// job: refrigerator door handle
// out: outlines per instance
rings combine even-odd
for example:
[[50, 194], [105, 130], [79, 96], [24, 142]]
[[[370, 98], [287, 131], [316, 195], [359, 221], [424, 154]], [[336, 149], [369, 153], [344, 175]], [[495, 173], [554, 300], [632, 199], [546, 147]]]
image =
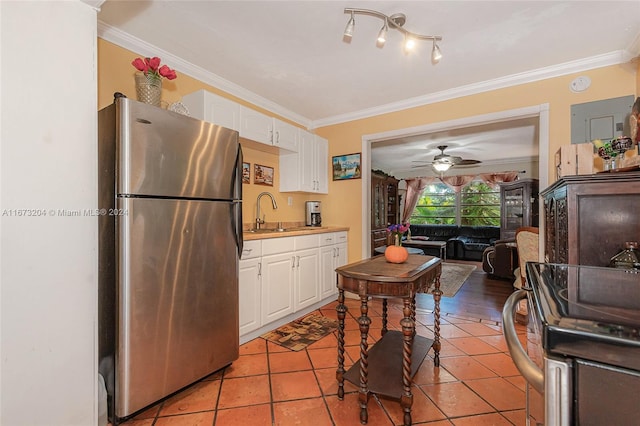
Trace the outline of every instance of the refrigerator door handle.
[[238, 144], [234, 182], [233, 194], [234, 198], [234, 202], [233, 206], [234, 210], [233, 214], [234, 230], [238, 252], [238, 256], [241, 257], [243, 249], [242, 210], [242, 177], [243, 155], [241, 146]]

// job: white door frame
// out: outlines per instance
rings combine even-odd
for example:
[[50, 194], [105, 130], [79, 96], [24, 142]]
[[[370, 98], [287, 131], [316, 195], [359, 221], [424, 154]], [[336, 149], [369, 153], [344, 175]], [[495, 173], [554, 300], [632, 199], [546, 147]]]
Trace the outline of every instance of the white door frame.
[[549, 103], [532, 106], [451, 120], [408, 128], [398, 129], [390, 131], [362, 136], [362, 192], [362, 258], [370, 257], [371, 249], [370, 245], [371, 215], [370, 211], [371, 165], [371, 143], [394, 138], [406, 137], [467, 127], [525, 118], [538, 117], [539, 121], [539, 138], [538, 142], [539, 152], [539, 182], [540, 188], [546, 188], [548, 184], [549, 138]]

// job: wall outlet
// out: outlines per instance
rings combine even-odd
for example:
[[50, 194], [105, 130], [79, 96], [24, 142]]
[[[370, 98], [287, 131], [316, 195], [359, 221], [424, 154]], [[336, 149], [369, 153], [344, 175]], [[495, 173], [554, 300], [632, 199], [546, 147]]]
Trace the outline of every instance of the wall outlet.
[[290, 195], [287, 199], [288, 206], [292, 206], [293, 204], [293, 199]]

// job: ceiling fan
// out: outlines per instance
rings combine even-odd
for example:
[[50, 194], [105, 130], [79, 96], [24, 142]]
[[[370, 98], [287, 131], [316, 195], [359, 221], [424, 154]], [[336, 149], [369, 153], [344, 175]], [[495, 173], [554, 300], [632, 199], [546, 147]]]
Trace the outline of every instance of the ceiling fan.
[[[426, 161], [412, 161], [418, 163], [424, 163], [431, 164], [436, 171], [440, 172], [444, 172], [452, 167], [457, 166], [464, 166], [473, 165], [481, 163], [481, 161], [472, 159], [464, 159], [458, 156], [454, 156], [444, 153], [444, 150], [448, 147], [445, 145], [441, 145], [436, 147], [442, 152], [434, 156], [433, 161], [430, 162]], [[417, 165], [413, 167], [422, 167], [424, 166]]]

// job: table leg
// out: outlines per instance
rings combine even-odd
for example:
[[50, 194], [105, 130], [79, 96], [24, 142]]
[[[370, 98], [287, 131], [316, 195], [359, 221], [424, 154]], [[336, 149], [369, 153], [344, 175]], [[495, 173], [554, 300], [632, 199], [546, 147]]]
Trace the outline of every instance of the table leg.
[[446, 245], [442, 247], [441, 248], [441, 257], [443, 261], [446, 261]]
[[439, 358], [441, 346], [440, 337], [440, 303], [441, 297], [443, 293], [440, 289], [440, 273], [435, 277], [433, 294], [434, 302], [434, 341], [433, 345], [434, 351], [434, 366], [439, 367], [440, 358]]
[[412, 383], [411, 370], [411, 363], [412, 349], [415, 331], [414, 313], [412, 310], [412, 298], [403, 298], [404, 305], [403, 310], [404, 317], [401, 321], [403, 336], [402, 371], [403, 393], [400, 400], [400, 403], [404, 413], [403, 424], [407, 426], [411, 425], [411, 410], [413, 399], [411, 388]]
[[382, 302], [382, 326], [381, 335], [384, 336], [384, 335], [387, 331], [387, 316], [388, 312], [387, 299], [383, 297]]
[[368, 388], [368, 342], [367, 342], [369, 327], [371, 321], [368, 315], [368, 297], [361, 295], [361, 315], [358, 321], [361, 335], [360, 352], [360, 387], [359, 392], [360, 414], [360, 420], [362, 424], [366, 424], [368, 420], [368, 413], [367, 409], [369, 393]]
[[345, 371], [344, 366], [344, 336], [345, 334], [344, 329], [345, 325], [344, 322], [347, 310], [347, 308], [344, 303], [344, 290], [339, 288], [338, 301], [336, 308], [338, 319], [338, 367], [336, 373], [336, 378], [338, 382], [338, 399], [343, 401], [344, 395], [344, 375]]

